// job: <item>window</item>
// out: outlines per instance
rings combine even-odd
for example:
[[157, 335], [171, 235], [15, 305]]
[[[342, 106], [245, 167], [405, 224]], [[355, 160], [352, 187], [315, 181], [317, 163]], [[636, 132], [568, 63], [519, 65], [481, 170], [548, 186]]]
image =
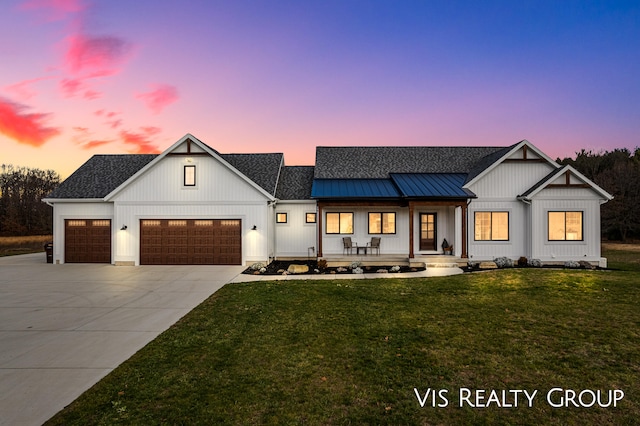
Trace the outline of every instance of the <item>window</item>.
[[306, 213], [305, 218], [305, 223], [316, 223], [316, 213], [314, 212], [312, 213]]
[[326, 213], [326, 234], [353, 234], [353, 213]]
[[583, 212], [579, 211], [548, 211], [548, 241], [583, 241]]
[[477, 241], [509, 241], [509, 212], [475, 212], [475, 234], [474, 239]]
[[194, 165], [185, 165], [184, 168], [184, 186], [195, 186], [196, 184], [196, 166]]
[[287, 223], [287, 213], [281, 212], [280, 213], [276, 213], [276, 223]]
[[396, 234], [396, 215], [393, 211], [392, 213], [369, 213], [369, 234]]

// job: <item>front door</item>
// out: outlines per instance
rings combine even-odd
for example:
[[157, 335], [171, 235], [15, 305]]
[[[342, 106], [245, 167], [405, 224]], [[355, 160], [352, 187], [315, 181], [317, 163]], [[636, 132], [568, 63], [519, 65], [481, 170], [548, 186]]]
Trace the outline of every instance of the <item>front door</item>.
[[436, 231], [437, 217], [436, 213], [420, 213], [420, 250], [436, 250]]

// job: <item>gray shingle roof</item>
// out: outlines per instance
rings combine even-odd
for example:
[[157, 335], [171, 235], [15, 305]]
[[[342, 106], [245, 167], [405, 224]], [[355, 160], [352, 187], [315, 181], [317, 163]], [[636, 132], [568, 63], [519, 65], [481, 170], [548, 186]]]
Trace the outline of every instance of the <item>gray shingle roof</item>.
[[155, 158], [158, 154], [125, 154], [121, 155], [95, 155], [89, 159], [47, 196], [47, 198], [68, 199], [78, 198], [82, 199], [91, 198], [103, 198]]
[[305, 200], [310, 199], [314, 172], [314, 166], [284, 166], [281, 172], [276, 194], [276, 198], [283, 200]]
[[388, 147], [317, 147], [316, 154], [315, 178], [320, 179], [388, 178], [389, 173], [469, 173], [481, 159], [505, 149], [504, 147], [429, 147], [425, 146], [405, 147]]
[[[103, 198], [118, 187], [155, 158], [158, 154], [124, 154], [120, 155], [94, 155], [69, 177], [55, 190], [46, 198], [65, 199]], [[222, 158], [270, 194], [274, 196], [283, 155], [279, 154], [221, 154]]]
[[282, 153], [268, 153], [266, 154], [219, 154], [222, 158], [262, 188], [271, 195], [275, 195], [277, 182], [284, 156]]
[[467, 176], [465, 183], [470, 181], [477, 176], [511, 150], [516, 144], [510, 146], [499, 149], [494, 152], [489, 154], [478, 160], [474, 166], [470, 170]]
[[549, 174], [544, 177], [521, 195], [523, 197], [527, 197], [536, 190], [542, 186], [546, 184], [551, 180], [558, 175], [565, 173], [569, 166], [564, 166], [564, 167], [552, 170]]

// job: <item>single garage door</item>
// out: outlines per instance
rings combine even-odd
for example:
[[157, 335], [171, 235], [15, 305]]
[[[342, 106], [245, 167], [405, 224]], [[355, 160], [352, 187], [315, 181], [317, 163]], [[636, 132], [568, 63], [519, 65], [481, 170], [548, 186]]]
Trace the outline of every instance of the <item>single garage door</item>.
[[144, 265], [195, 265], [199, 264], [218, 265], [240, 265], [242, 260], [241, 241], [241, 220], [200, 219], [196, 220], [165, 220], [145, 219], [140, 221], [141, 227], [140, 262]]
[[65, 263], [111, 263], [111, 220], [106, 219], [102, 220], [85, 219], [81, 220], [65, 220]]

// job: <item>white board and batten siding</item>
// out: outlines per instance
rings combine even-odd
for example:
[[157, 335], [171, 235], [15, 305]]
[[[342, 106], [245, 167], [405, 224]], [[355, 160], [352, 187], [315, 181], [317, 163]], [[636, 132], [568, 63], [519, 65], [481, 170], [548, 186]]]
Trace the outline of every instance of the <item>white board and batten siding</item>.
[[[592, 262], [601, 262], [600, 210], [601, 199], [592, 189], [582, 188], [549, 188], [541, 191], [532, 201], [531, 207], [532, 211], [532, 258], [537, 258], [543, 261], [552, 262], [571, 260], [584, 260]], [[583, 211], [583, 241], [548, 241], [548, 211]]]
[[[291, 257], [298, 258], [310, 256], [315, 257], [317, 253], [318, 246], [317, 241], [317, 208], [315, 202], [279, 201], [274, 209], [274, 218], [273, 222], [275, 238], [275, 257]], [[286, 213], [287, 217], [287, 223], [276, 223], [275, 216], [279, 213]], [[316, 213], [316, 223], [306, 223], [306, 213]]]
[[522, 194], [555, 169], [551, 164], [533, 162], [529, 163], [524, 162], [520, 163], [501, 163], [478, 181], [468, 188], [477, 195], [478, 199], [511, 199], [515, 200], [517, 196]]
[[[468, 239], [468, 253], [470, 260], [478, 261], [489, 260], [504, 256], [514, 259], [524, 256], [529, 258], [532, 254], [531, 245], [531, 214], [529, 206], [516, 198], [557, 168], [547, 162], [502, 162], [490, 171], [478, 181], [467, 187], [478, 196], [469, 203], [467, 223]], [[475, 212], [488, 212], [505, 211], [509, 213], [509, 241], [475, 241]], [[514, 159], [522, 159], [522, 150], [519, 150], [509, 158]], [[529, 160], [537, 157], [529, 150], [528, 155]]]
[[[380, 254], [393, 255], [407, 255], [409, 246], [408, 221], [408, 208], [368, 207], [369, 208], [349, 207], [332, 207], [323, 209], [322, 213], [323, 229], [323, 255], [334, 256], [343, 254], [343, 237], [351, 237], [353, 243], [357, 243], [358, 246], [364, 246], [371, 241], [372, 237], [381, 237]], [[396, 212], [396, 234], [369, 234], [368, 225], [368, 212]], [[353, 234], [326, 234], [326, 214], [333, 212], [351, 212], [354, 214], [353, 225]], [[356, 254], [355, 248], [353, 253]]]
[[53, 212], [53, 245], [53, 263], [64, 263], [65, 258], [64, 254], [65, 240], [65, 220], [70, 219], [92, 219], [96, 220], [103, 219], [111, 219], [112, 235], [115, 235], [117, 224], [114, 220], [114, 208], [113, 203], [95, 202], [55, 202]]
[[[268, 232], [270, 228], [268, 198], [261, 192], [216, 159], [209, 156], [166, 156], [156, 164], [113, 196], [115, 221], [119, 224], [127, 224], [128, 230], [117, 233], [115, 246], [114, 263], [139, 265], [140, 241], [140, 219], [240, 219], [242, 223], [242, 260], [243, 264], [267, 261], [270, 253]], [[192, 187], [184, 186], [184, 165], [196, 165], [196, 185]], [[254, 224], [257, 229], [252, 231]]]
[[[468, 211], [468, 255], [470, 260], [475, 261], [491, 260], [495, 258], [505, 256], [513, 259], [517, 259], [522, 256], [530, 257], [529, 240], [530, 236], [529, 229], [529, 216], [526, 205], [520, 201], [516, 200], [510, 201], [505, 200], [499, 201], [482, 201], [474, 200], [469, 204]], [[508, 235], [509, 239], [505, 241], [475, 241], [475, 212], [508, 212], [509, 222], [509, 231]]]

